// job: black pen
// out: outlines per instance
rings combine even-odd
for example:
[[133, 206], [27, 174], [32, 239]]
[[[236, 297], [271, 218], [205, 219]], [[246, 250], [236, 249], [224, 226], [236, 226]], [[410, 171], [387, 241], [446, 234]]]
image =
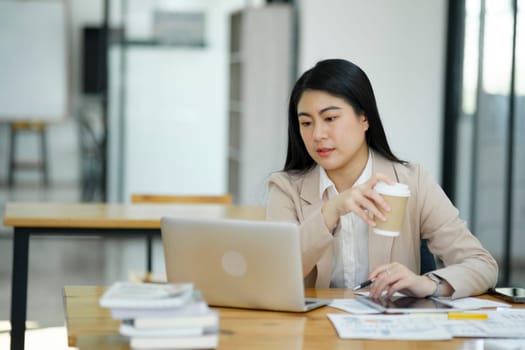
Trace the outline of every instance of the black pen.
[[370, 279], [352, 288], [353, 291], [355, 291], [366, 287], [370, 285], [374, 282], [374, 279]]

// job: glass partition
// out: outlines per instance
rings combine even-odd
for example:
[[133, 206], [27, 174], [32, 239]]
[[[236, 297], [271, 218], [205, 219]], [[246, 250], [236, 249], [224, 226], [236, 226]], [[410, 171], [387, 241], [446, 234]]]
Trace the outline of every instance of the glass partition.
[[460, 211], [468, 214], [466, 218], [470, 228], [497, 260], [500, 266], [500, 284], [525, 284], [525, 259], [525, 250], [518, 248], [525, 246], [525, 236], [523, 232], [525, 200], [525, 98], [524, 79], [525, 73], [523, 0], [466, 0], [465, 5], [465, 27], [461, 105], [457, 126], [456, 190], [454, 194]]

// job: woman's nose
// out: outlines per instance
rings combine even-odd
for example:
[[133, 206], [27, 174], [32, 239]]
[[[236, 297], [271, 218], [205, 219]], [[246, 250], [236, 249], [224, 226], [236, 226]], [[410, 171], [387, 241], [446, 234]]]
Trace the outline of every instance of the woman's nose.
[[318, 123], [314, 125], [313, 132], [313, 139], [317, 141], [317, 140], [321, 140], [325, 138], [326, 138], [326, 130], [325, 126], [321, 123]]

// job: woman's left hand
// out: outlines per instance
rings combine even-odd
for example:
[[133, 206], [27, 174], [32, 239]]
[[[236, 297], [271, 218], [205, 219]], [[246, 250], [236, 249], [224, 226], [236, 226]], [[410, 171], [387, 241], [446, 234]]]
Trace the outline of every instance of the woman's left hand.
[[370, 274], [369, 279], [375, 280], [371, 286], [369, 296], [372, 298], [378, 298], [382, 296], [383, 292], [386, 292], [386, 297], [389, 298], [396, 292], [400, 292], [406, 295], [418, 297], [426, 297], [432, 294], [436, 288], [436, 283], [427, 277], [418, 275], [414, 273], [402, 264], [394, 262], [389, 264], [382, 265], [378, 267]]

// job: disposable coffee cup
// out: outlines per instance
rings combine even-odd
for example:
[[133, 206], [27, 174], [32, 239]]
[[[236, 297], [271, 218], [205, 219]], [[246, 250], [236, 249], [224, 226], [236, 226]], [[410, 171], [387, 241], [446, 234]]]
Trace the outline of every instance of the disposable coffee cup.
[[381, 235], [394, 237], [399, 236], [402, 226], [408, 199], [411, 194], [408, 186], [400, 183], [395, 183], [392, 185], [382, 182], [380, 182], [375, 185], [374, 190], [380, 194], [391, 208], [390, 212], [385, 211], [379, 206], [378, 208], [386, 218], [386, 222], [377, 217], [374, 218], [376, 225], [373, 229], [374, 233]]

